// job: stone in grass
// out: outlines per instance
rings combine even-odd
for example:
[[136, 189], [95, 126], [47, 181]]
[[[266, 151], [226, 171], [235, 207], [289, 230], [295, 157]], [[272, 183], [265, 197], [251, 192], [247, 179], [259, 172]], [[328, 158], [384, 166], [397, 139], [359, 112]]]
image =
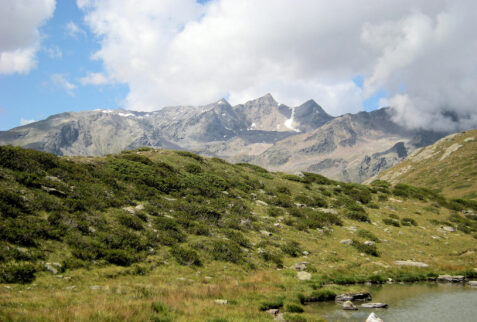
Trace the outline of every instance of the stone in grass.
[[419, 267], [426, 268], [424, 267], [429, 267], [429, 265], [425, 263], [412, 261], [408, 260], [406, 261], [402, 261], [398, 260], [400, 261], [394, 261], [394, 264], [401, 266], [408, 266]]
[[389, 306], [385, 303], [380, 303], [376, 302], [374, 303], [366, 303], [361, 305], [361, 307], [366, 308], [386, 308]]
[[311, 273], [304, 271], [300, 271], [298, 272], [297, 273], [297, 278], [300, 280], [311, 280], [312, 275], [311, 274]]
[[217, 304], [224, 305], [228, 304], [228, 300], [224, 299], [216, 299], [214, 302]]
[[383, 320], [377, 316], [373, 311], [368, 317], [366, 320], [366, 322], [383, 322]]
[[349, 245], [353, 244], [353, 241], [350, 239], [343, 239], [345, 240], [341, 240], [340, 243], [342, 244]]
[[343, 303], [342, 308], [344, 310], [358, 310], [358, 309], [351, 301], [347, 301]]
[[56, 263], [45, 263], [45, 268], [51, 273], [55, 275], [58, 273], [58, 269], [60, 269], [61, 265], [62, 264]]

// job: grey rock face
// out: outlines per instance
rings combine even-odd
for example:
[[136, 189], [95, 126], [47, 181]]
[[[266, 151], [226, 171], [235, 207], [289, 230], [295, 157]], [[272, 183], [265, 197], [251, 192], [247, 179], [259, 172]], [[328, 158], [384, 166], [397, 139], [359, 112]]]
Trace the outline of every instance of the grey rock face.
[[182, 106], [168, 107], [152, 112], [140, 112], [124, 110], [98, 110], [75, 113], [70, 112], [53, 115], [42, 121], [0, 132], [0, 144], [10, 144], [50, 152], [59, 155], [103, 155], [144, 146], [167, 149], [188, 150], [208, 156], [218, 156], [232, 162], [249, 162], [263, 166], [271, 170], [292, 172], [303, 171], [317, 172], [334, 179], [360, 182], [395, 164], [416, 148], [442, 137], [442, 133], [408, 130], [391, 121], [389, 109], [382, 109], [371, 112], [363, 112], [335, 117], [328, 115], [313, 99], [293, 108], [279, 103], [268, 93], [262, 97], [233, 107], [224, 99], [205, 106]]

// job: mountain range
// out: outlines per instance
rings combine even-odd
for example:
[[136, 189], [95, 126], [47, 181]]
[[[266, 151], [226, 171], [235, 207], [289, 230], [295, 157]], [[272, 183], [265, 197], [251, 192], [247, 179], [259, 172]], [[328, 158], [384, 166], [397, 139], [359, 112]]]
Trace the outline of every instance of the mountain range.
[[335, 179], [354, 182], [361, 182], [396, 164], [418, 148], [431, 144], [448, 133], [409, 129], [392, 122], [392, 108], [383, 108], [370, 112], [343, 115], [335, 117], [328, 114], [312, 99], [294, 108], [277, 102], [271, 95], [267, 95], [232, 107], [225, 99], [203, 106], [181, 106], [167, 107], [151, 112], [139, 112], [121, 109], [111, 110], [102, 109], [79, 112], [69, 112], [53, 115], [44, 120], [0, 132], [0, 144], [26, 147], [61, 155], [104, 155], [145, 146], [160, 148], [191, 151], [208, 156], [217, 156], [232, 162], [248, 162], [262, 166], [270, 170], [291, 172], [304, 171], [319, 173]]

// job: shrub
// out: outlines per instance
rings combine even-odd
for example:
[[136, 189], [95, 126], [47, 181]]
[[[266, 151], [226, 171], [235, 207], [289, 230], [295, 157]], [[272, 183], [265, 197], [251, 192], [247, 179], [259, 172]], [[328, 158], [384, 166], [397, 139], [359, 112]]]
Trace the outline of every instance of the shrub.
[[387, 225], [398, 227], [400, 227], [400, 225], [399, 221], [398, 221], [394, 219], [388, 218], [384, 218], [383, 220], [382, 218], [383, 223]]
[[241, 262], [242, 258], [242, 251], [240, 247], [236, 242], [230, 241], [226, 242], [226, 241], [215, 240], [212, 244], [212, 254], [214, 259], [217, 260], [235, 263]]
[[260, 305], [259, 309], [262, 311], [266, 311], [272, 309], [278, 309], [282, 307], [283, 307], [283, 299], [281, 298], [275, 298], [277, 299], [272, 299], [267, 301], [263, 301]]
[[286, 312], [295, 313], [303, 313], [304, 311], [303, 307], [299, 305], [295, 304], [289, 304], [285, 305], [285, 310]]
[[304, 178], [301, 177], [296, 175], [288, 174], [284, 174], [286, 175], [282, 175], [282, 178], [288, 180], [298, 182], [305, 182]]
[[268, 207], [267, 211], [268, 215], [272, 217], [276, 217], [283, 216], [284, 214], [284, 210], [280, 208], [276, 207]]
[[196, 266], [200, 266], [201, 262], [198, 255], [194, 250], [188, 249], [178, 246], [177, 247], [173, 247], [171, 250], [171, 255], [176, 259], [179, 264], [187, 266], [195, 265]]
[[268, 262], [272, 262], [277, 265], [278, 268], [282, 268], [283, 267], [283, 263], [281, 254], [269, 251], [265, 250], [267, 251], [264, 251], [260, 254], [263, 259]]
[[290, 197], [284, 194], [277, 194], [270, 202], [270, 204], [281, 207], [288, 208], [293, 207], [293, 203]]
[[24, 284], [31, 283], [35, 278], [35, 274], [37, 270], [35, 265], [27, 262], [19, 263], [10, 263], [0, 266], [0, 281], [3, 283], [17, 283]]
[[250, 243], [246, 237], [241, 233], [240, 232], [229, 229], [230, 230], [226, 230], [225, 233], [226, 237], [235, 242], [239, 245], [246, 248], [250, 248], [251, 247]]
[[353, 211], [347, 211], [345, 214], [346, 217], [353, 220], [370, 223], [370, 220], [367, 214], [359, 212]]
[[287, 242], [281, 246], [281, 250], [286, 254], [292, 257], [297, 257], [301, 255], [302, 251], [300, 246], [298, 242], [294, 241], [289, 241]]
[[188, 151], [176, 151], [176, 155], [177, 154], [181, 156], [191, 158], [198, 161], [203, 162], [204, 158], [199, 155], [192, 153]]
[[359, 251], [367, 254], [372, 256], [379, 257], [379, 253], [378, 253], [376, 245], [371, 245], [365, 244], [353, 239], [353, 241], [352, 246], [355, 248]]
[[328, 185], [333, 184], [334, 182], [334, 181], [327, 178], [322, 175], [314, 173], [307, 172], [303, 172], [304, 178], [307, 181], [311, 183], [312, 182], [319, 184]]
[[188, 164], [184, 166], [185, 171], [186, 171], [192, 174], [198, 174], [202, 172], [202, 168], [199, 166], [195, 164]]
[[280, 187], [276, 187], [278, 188], [276, 189], [278, 193], [286, 194], [290, 194], [291, 193], [288, 187], [284, 186], [278, 186]]
[[417, 226], [417, 223], [413, 218], [405, 217], [401, 219], [401, 225], [406, 226]]
[[131, 214], [122, 213], [117, 216], [117, 218], [118, 222], [122, 225], [129, 228], [136, 230], [140, 230], [144, 229], [141, 219], [136, 216]]
[[372, 232], [363, 229], [359, 229], [357, 232], [357, 234], [358, 236], [368, 240], [376, 242], [380, 242], [379, 238], [375, 236]]
[[121, 266], [129, 266], [133, 263], [137, 261], [138, 261], [138, 257], [136, 255], [132, 254], [132, 250], [114, 249], [110, 250], [105, 251], [105, 257], [104, 255], [105, 260], [109, 262], [110, 263]]

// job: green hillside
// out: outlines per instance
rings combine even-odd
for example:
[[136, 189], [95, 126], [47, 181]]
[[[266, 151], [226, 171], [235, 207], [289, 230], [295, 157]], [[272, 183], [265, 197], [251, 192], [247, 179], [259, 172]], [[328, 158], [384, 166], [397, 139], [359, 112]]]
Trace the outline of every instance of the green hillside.
[[[306, 303], [325, 299], [346, 291], [367, 289], [363, 282], [384, 283], [389, 277], [395, 281], [417, 281], [435, 277], [438, 273], [458, 273], [476, 277], [477, 202], [446, 199], [433, 191], [401, 184], [393, 186], [384, 181], [377, 181], [368, 186], [333, 181], [316, 174], [295, 175], [269, 172], [259, 167], [247, 164], [230, 164], [218, 158], [204, 158], [188, 152], [157, 150], [145, 148], [102, 157], [58, 157], [48, 153], [0, 145], [0, 284], [0, 320], [67, 320], [236, 321], [260, 321], [274, 319], [265, 309], [279, 307], [288, 320], [305, 321], [319, 320]], [[426, 263], [428, 267], [400, 266], [394, 262], [409, 260]]]
[[450, 198], [463, 198], [477, 200], [477, 130], [471, 130], [445, 137], [434, 144], [416, 151], [406, 159], [395, 166], [380, 173], [377, 178], [389, 181], [393, 183], [408, 183], [418, 186], [430, 188]]

